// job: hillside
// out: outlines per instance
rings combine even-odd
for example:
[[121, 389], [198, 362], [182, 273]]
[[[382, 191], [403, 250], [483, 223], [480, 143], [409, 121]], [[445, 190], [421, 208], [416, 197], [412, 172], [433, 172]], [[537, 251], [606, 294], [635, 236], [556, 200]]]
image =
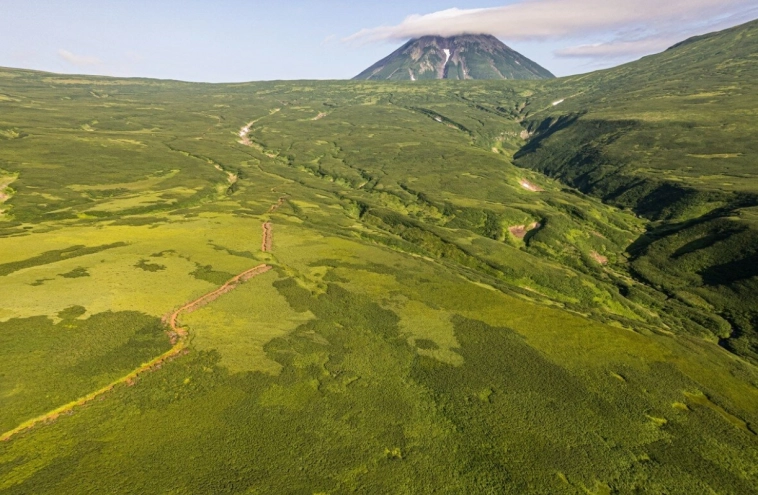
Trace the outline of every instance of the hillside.
[[475, 79], [542, 79], [555, 78], [551, 73], [534, 62], [508, 47], [492, 35], [461, 35], [452, 37], [426, 36], [411, 40], [390, 55], [370, 67], [354, 78], [356, 80], [405, 80], [450, 79], [458, 80]]
[[671, 299], [707, 314], [718, 314], [723, 321], [722, 344], [744, 356], [758, 357], [758, 183], [756, 124], [758, 113], [758, 20], [732, 29], [688, 40], [660, 54], [615, 69], [565, 79], [544, 86], [530, 98], [520, 117], [532, 136], [527, 146], [516, 154], [516, 164], [548, 174], [615, 205], [628, 208], [652, 220], [648, 233], [628, 249], [634, 272], [648, 283], [663, 290]]
[[[755, 247], [751, 198], [753, 83], [739, 74], [751, 71], [750, 24], [614, 70], [559, 81], [278, 82], [220, 85], [72, 76], [0, 68], [0, 279], [3, 289], [0, 331], [0, 494], [50, 493], [756, 493], [758, 381], [749, 328], [728, 315], [754, 312], [753, 277], [723, 269], [723, 262], [741, 261]], [[602, 177], [584, 184], [573, 170], [591, 162], [634, 186], [646, 181], [695, 195], [693, 201], [661, 201], [642, 187], [638, 196], [606, 195]], [[696, 173], [686, 167], [729, 165], [732, 153], [744, 153], [744, 183]], [[721, 105], [689, 102], [702, 93], [714, 93]], [[720, 56], [725, 67], [705, 76]], [[721, 222], [725, 230], [710, 234], [711, 222]], [[702, 139], [724, 147], [699, 148]]]

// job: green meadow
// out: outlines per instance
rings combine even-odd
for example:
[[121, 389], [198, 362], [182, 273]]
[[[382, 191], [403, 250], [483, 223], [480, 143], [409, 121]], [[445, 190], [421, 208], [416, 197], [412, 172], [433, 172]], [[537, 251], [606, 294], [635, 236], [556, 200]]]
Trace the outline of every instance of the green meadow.
[[[609, 71], [551, 81], [273, 82], [225, 85], [58, 75], [0, 68], [0, 434], [112, 383], [172, 348], [166, 316], [263, 262], [272, 268], [178, 319], [189, 332], [187, 352], [71, 411], [0, 442], [0, 493], [593, 493], [756, 493], [758, 484], [758, 241], [758, 181], [755, 168], [756, 26], [755, 22]], [[263, 222], [273, 224], [272, 251], [261, 251]]]

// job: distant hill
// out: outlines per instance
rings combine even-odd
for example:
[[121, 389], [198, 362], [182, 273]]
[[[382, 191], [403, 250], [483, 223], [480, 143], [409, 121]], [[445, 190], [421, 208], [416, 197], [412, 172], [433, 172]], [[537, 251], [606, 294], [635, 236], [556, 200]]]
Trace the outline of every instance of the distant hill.
[[556, 77], [544, 68], [510, 48], [492, 35], [465, 35], [449, 37], [427, 36], [412, 40], [385, 58], [370, 67], [353, 79], [359, 80], [412, 80], [435, 79], [548, 79]]
[[676, 303], [689, 308], [701, 307], [721, 317], [722, 346], [758, 361], [758, 209], [757, 127], [758, 87], [758, 20], [723, 31], [695, 37], [677, 44], [663, 52], [613, 69], [547, 82], [538, 94], [531, 95], [520, 117], [530, 141], [515, 156], [515, 164], [547, 174], [611, 204], [630, 209], [653, 221], [648, 233], [628, 248], [635, 276], [649, 284], [664, 289]]

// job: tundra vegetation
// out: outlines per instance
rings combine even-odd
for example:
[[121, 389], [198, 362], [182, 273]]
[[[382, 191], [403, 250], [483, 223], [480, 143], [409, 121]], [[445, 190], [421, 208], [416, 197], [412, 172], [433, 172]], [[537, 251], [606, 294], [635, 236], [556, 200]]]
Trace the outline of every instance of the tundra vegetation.
[[0, 434], [129, 375], [177, 345], [166, 320], [179, 309], [260, 264], [273, 267], [180, 317], [188, 351], [114, 387], [110, 392], [0, 442], [0, 493], [52, 493], [755, 493], [758, 480], [758, 182], [756, 167], [758, 23], [688, 41], [664, 53], [608, 71], [549, 81], [281, 82], [218, 85], [58, 75], [0, 68]]

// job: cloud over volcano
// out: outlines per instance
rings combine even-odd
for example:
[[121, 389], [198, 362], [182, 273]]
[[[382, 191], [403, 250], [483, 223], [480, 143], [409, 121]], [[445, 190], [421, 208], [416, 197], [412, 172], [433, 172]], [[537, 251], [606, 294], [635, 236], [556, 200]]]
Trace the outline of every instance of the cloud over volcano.
[[423, 15], [411, 15], [397, 25], [363, 29], [344, 40], [350, 42], [398, 41], [432, 34], [443, 36], [486, 33], [494, 35], [506, 41], [519, 42], [558, 40], [573, 41], [596, 37], [598, 42], [580, 44], [557, 50], [555, 55], [563, 57], [613, 57], [654, 51], [665, 48], [675, 41], [682, 38], [750, 20], [758, 16], [758, 7], [753, 0], [636, 0], [632, 2], [625, 0], [524, 0], [500, 7], [473, 9], [450, 9]]

